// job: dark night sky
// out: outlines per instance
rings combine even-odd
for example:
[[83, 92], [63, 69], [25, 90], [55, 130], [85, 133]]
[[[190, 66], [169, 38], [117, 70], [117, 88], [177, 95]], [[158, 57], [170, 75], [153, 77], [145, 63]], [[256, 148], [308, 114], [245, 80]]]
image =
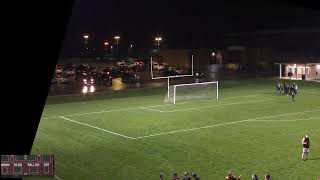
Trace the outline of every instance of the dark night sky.
[[63, 50], [63, 54], [70, 54], [79, 48], [79, 44], [82, 40], [82, 34], [86, 33], [90, 34], [90, 42], [97, 47], [102, 45], [103, 40], [113, 41], [113, 36], [118, 33], [121, 37], [120, 42], [122, 46], [132, 43], [137, 47], [152, 47], [156, 35], [160, 34], [164, 39], [163, 43], [169, 47], [176, 48], [220, 47], [219, 46], [223, 40], [222, 35], [229, 32], [250, 31], [255, 31], [265, 29], [272, 29], [296, 27], [319, 27], [320, 13], [313, 10], [283, 3], [278, 3], [263, 1], [243, 1], [213, 0], [209, 2], [199, 0], [189, 4], [185, 1], [158, 1], [118, 0], [75, 0], [72, 15], [70, 19], [65, 38]]

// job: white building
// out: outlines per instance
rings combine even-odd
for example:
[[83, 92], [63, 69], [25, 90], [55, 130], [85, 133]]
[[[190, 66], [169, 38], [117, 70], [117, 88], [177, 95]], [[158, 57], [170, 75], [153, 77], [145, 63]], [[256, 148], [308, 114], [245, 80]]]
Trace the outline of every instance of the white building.
[[[292, 79], [298, 79], [296, 80], [302, 79], [302, 76], [305, 75], [305, 78], [308, 80], [313, 80], [317, 79], [320, 80], [320, 62], [316, 63], [275, 63], [279, 65], [279, 78]], [[291, 73], [291, 77], [289, 76]]]

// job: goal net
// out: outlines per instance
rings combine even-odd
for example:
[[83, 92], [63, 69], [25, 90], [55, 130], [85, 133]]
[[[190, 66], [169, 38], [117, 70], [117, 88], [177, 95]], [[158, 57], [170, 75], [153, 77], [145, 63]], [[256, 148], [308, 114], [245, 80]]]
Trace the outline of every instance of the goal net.
[[188, 84], [181, 84], [173, 85], [169, 87], [169, 91], [165, 98], [164, 102], [176, 104], [178, 102], [190, 101], [197, 100], [209, 100], [218, 99], [218, 81], [213, 81], [215, 82], [192, 83]]

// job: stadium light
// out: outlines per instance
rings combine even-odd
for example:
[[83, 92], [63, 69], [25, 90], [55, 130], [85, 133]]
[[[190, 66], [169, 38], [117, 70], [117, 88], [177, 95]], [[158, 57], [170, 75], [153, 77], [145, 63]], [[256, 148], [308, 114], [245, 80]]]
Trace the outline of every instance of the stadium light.
[[109, 43], [108, 42], [104, 42], [104, 44], [106, 47]]
[[83, 38], [85, 38], [85, 43], [88, 43], [88, 41], [87, 41], [89, 37], [89, 35], [84, 35]]
[[156, 37], [155, 39], [157, 42], [158, 52], [159, 54], [160, 48], [160, 41], [163, 39], [160, 37]]
[[83, 94], [86, 94], [88, 91], [88, 87], [86, 86], [84, 86], [82, 90]]
[[116, 43], [118, 47], [118, 41], [119, 43], [120, 36], [115, 36], [114, 38], [115, 38], [117, 43]]
[[212, 52], [212, 56], [215, 56], [215, 52]]

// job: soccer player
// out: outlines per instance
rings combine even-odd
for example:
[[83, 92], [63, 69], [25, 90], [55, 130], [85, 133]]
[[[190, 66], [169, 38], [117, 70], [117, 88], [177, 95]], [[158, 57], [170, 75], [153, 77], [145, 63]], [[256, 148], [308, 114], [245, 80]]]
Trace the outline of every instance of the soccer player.
[[284, 88], [284, 94], [287, 94], [288, 97], [289, 91], [289, 87], [285, 82], [283, 86]]
[[301, 160], [306, 160], [308, 159], [308, 155], [310, 150], [309, 151], [310, 145], [310, 139], [308, 134], [306, 134], [304, 138], [302, 140], [303, 152], [301, 156]]
[[278, 81], [276, 85], [276, 92], [279, 93], [280, 93], [281, 85], [279, 81]]
[[258, 176], [255, 174], [252, 175], [252, 180], [258, 180]]
[[271, 176], [268, 174], [266, 174], [264, 180], [271, 180]]
[[177, 174], [178, 173], [174, 173], [172, 177], [172, 180], [179, 180], [180, 179]]
[[233, 172], [231, 170], [226, 177], [225, 180], [240, 180], [241, 178], [241, 176], [240, 176], [237, 178], [235, 177]]
[[293, 83], [290, 87], [290, 94], [292, 97], [292, 101], [295, 101], [294, 96], [295, 98], [296, 92], [295, 87]]
[[186, 172], [185, 171], [183, 180], [191, 180], [191, 175], [190, 177], [189, 172]]
[[194, 173], [193, 172], [192, 176], [194, 179], [195, 180], [200, 180], [200, 177], [196, 175], [198, 174]]
[[164, 173], [160, 173], [160, 180], [164, 180]]

